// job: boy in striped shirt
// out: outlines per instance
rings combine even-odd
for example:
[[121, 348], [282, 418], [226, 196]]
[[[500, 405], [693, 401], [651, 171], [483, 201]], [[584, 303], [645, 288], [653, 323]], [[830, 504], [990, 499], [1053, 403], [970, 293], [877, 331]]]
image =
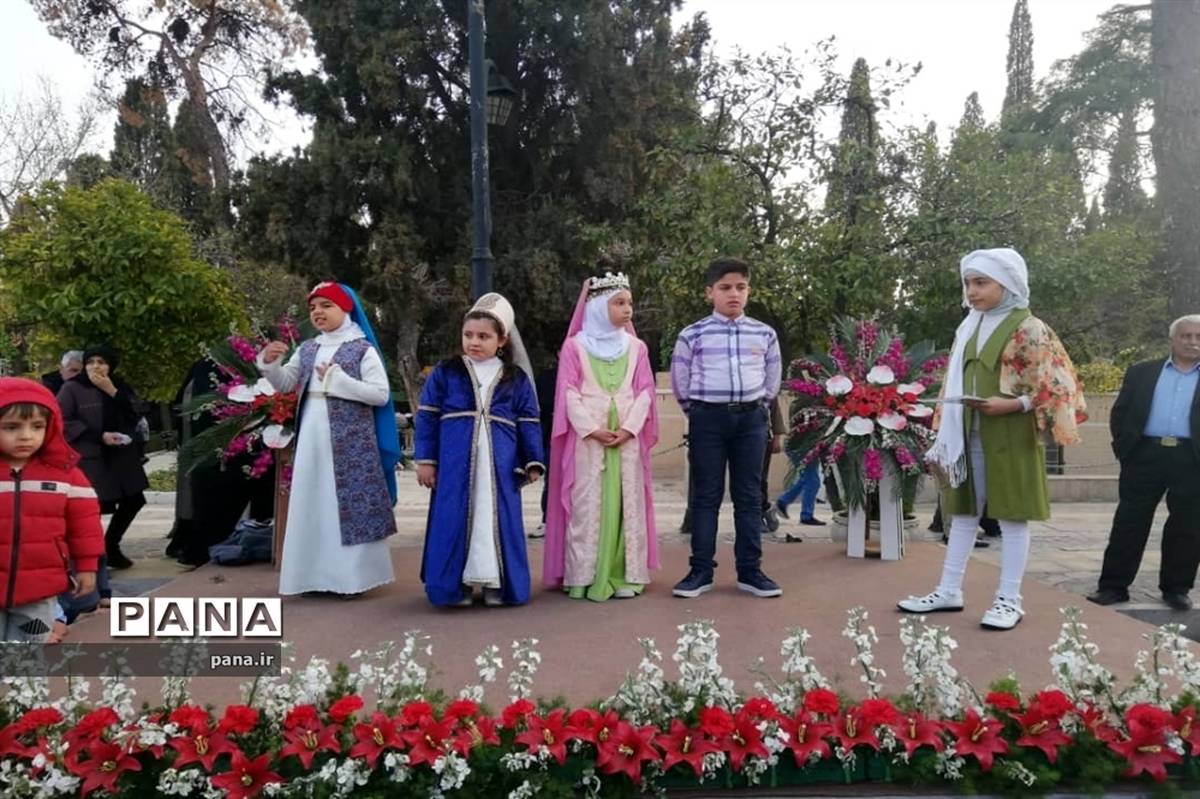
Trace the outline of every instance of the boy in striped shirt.
[[672, 390], [689, 420], [689, 463], [693, 488], [688, 508], [692, 521], [690, 572], [673, 590], [674, 596], [694, 598], [712, 589], [718, 516], [725, 488], [724, 473], [728, 464], [736, 533], [734, 549], [738, 588], [759, 597], [777, 597], [783, 591], [761, 571], [761, 541], [762, 525], [760, 483], [769, 427], [768, 405], [780, 391], [782, 368], [777, 335], [771, 327], [744, 314], [750, 291], [750, 267], [740, 260], [724, 258], [708, 264], [706, 296], [713, 305], [713, 314], [685, 328], [678, 336], [671, 363]]

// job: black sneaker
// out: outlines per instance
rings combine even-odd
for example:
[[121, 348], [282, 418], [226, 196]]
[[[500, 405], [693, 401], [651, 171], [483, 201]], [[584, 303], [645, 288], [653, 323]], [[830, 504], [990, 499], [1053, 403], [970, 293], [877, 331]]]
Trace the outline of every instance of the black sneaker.
[[791, 519], [787, 510], [787, 506], [782, 503], [777, 499], [772, 504], [778, 514], [785, 519]]
[[826, 526], [826, 522], [820, 520], [814, 517], [810, 517], [806, 518], [802, 518], [799, 523], [803, 525], [814, 526]]
[[783, 595], [780, 587], [760, 570], [738, 575], [737, 585], [738, 589], [763, 598], [777, 597]]
[[774, 507], [768, 507], [763, 514], [763, 522], [765, 529], [768, 533], [775, 533], [780, 527], [780, 519]]
[[675, 597], [695, 598], [711, 590], [713, 586], [713, 576], [711, 571], [703, 571], [693, 568], [684, 579], [676, 584], [672, 592]]
[[123, 570], [132, 567], [133, 562], [122, 553], [120, 549], [116, 547], [108, 548], [106, 553], [108, 569], [117, 570]]

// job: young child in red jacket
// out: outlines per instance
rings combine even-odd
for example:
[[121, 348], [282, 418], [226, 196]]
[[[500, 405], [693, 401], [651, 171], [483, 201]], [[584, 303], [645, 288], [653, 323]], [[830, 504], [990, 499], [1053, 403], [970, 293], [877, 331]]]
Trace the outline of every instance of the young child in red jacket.
[[84, 474], [76, 466], [79, 456], [65, 441], [60, 411], [55, 397], [39, 383], [19, 378], [0, 378], [0, 641], [43, 642], [52, 629], [57, 612], [57, 596], [72, 585], [68, 564], [72, 560], [76, 569], [74, 590], [77, 596], [94, 590], [99, 556], [105, 552], [98, 500]]

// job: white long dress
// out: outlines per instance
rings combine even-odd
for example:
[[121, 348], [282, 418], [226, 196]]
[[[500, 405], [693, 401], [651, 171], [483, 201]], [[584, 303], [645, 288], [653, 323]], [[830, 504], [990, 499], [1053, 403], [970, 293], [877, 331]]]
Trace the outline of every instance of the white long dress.
[[[495, 533], [494, 465], [492, 454], [490, 426], [485, 413], [480, 422], [472, 482], [472, 511], [470, 515], [472, 522], [467, 559], [463, 575], [464, 584], [500, 588], [500, 570]], [[482, 361], [471, 361], [470, 365], [476, 385], [476, 394], [482, 404], [487, 401], [501, 373], [502, 362], [498, 357]]]
[[[373, 346], [363, 355], [360, 380], [355, 380], [330, 361], [341, 343], [364, 337], [361, 328], [347, 317], [346, 322], [336, 331], [319, 335], [315, 364], [331, 363], [322, 380], [314, 369], [306, 390], [291, 484], [286, 534], [282, 555], [279, 593], [286, 596], [309, 592], [360, 593], [395, 579], [387, 540], [347, 546], [342, 544], [328, 411], [325, 395], [379, 406], [387, 402], [390, 392], [384, 365]], [[261, 372], [278, 391], [293, 391], [300, 376], [300, 354], [299, 349], [286, 364], [257, 362]]]

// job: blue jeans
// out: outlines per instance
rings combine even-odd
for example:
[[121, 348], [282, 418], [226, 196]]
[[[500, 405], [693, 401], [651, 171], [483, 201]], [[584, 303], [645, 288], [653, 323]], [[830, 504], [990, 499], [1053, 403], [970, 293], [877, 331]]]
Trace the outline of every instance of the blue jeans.
[[776, 503], [785, 508], [794, 502], [798, 496], [801, 500], [801, 520], [808, 520], [814, 517], [816, 499], [820, 486], [820, 470], [818, 461], [814, 460], [800, 472], [795, 481], [776, 499]]
[[739, 575], [759, 569], [761, 562], [762, 507], [761, 476], [767, 443], [768, 413], [766, 406], [735, 408], [719, 405], [692, 403], [689, 408], [688, 456], [693, 488], [689, 508], [692, 524], [690, 566], [695, 570], [711, 572], [716, 567], [715, 556], [719, 512], [725, 489], [725, 474], [727, 467], [730, 477], [730, 493], [733, 500], [736, 535], [734, 549], [736, 568]]

